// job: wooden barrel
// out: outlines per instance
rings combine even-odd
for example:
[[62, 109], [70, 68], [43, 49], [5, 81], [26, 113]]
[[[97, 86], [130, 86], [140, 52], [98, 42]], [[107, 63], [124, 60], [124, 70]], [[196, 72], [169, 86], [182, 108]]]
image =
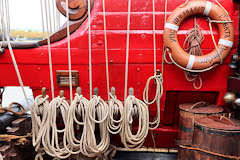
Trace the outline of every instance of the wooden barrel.
[[196, 160], [200, 157], [205, 157], [205, 159], [214, 160], [225, 160], [240, 159], [240, 122], [236, 120], [232, 120], [223, 116], [215, 115], [216, 116], [211, 116], [203, 118], [196, 119], [195, 121], [193, 138], [192, 145], [192, 152], [195, 152], [195, 158]]
[[209, 105], [205, 102], [197, 102], [199, 103], [191, 104], [183, 104], [179, 106], [180, 110], [179, 127], [179, 132], [177, 142], [178, 145], [191, 145], [192, 143], [192, 139], [194, 127], [194, 119], [199, 118], [207, 117], [209, 115], [215, 114], [219, 114], [223, 112], [223, 108], [215, 105]]

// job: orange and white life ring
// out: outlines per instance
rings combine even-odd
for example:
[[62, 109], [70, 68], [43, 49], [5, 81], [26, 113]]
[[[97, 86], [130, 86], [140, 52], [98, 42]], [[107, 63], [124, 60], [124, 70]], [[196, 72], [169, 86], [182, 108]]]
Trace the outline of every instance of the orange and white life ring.
[[[170, 52], [173, 59], [179, 66], [188, 70], [203, 70], [208, 68], [215, 67], [221, 60], [219, 53], [224, 60], [229, 53], [233, 45], [234, 36], [234, 32], [233, 25], [230, 21], [229, 15], [225, 12], [223, 8], [209, 1], [196, 0], [194, 1], [189, 1], [186, 5], [177, 7], [168, 18], [164, 28], [164, 43], [165, 47], [169, 49], [169, 54]], [[215, 49], [209, 53], [202, 56], [197, 56], [191, 55], [184, 51], [182, 47], [179, 44], [177, 37], [177, 32], [182, 22], [188, 17], [194, 15], [201, 15], [210, 17], [212, 20], [224, 22], [225, 21], [227, 23], [217, 23], [218, 28], [220, 33], [219, 40], [217, 46], [217, 50]], [[217, 52], [218, 49], [218, 54]]]

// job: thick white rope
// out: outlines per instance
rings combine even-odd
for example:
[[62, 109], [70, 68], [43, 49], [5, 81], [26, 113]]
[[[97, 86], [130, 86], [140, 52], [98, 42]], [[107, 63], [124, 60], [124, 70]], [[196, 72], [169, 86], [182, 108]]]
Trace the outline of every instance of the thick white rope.
[[[72, 154], [78, 154], [82, 152], [82, 143], [83, 139], [82, 138], [83, 132], [80, 139], [78, 139], [75, 135], [74, 126], [75, 124], [83, 128], [86, 127], [86, 116], [87, 112], [86, 110], [89, 104], [89, 101], [81, 95], [80, 95], [76, 93], [75, 96], [75, 97], [69, 109], [68, 120], [67, 126], [66, 133], [64, 137], [64, 142], [63, 142], [66, 149]], [[67, 146], [67, 141], [69, 144], [69, 146]]]
[[91, 4], [90, 0], [88, 0], [88, 28], [89, 26], [88, 30], [89, 28], [88, 33], [89, 31], [88, 35], [89, 49], [89, 90], [90, 100], [92, 97], [92, 64], [91, 59], [92, 59], [91, 55], [92, 57], [91, 52]]
[[105, 0], [103, 0], [103, 13], [104, 29], [104, 36], [105, 48], [105, 52], [106, 68], [106, 74], [107, 86], [108, 100], [110, 100], [110, 91], [109, 76], [109, 70], [108, 55], [108, 45], [107, 40], [106, 25], [106, 19], [105, 4]]
[[49, 112], [48, 111], [49, 105], [48, 98], [49, 98], [48, 96], [44, 97], [41, 95], [40, 95], [36, 97], [34, 103], [30, 108], [32, 117], [32, 143], [35, 148], [35, 152], [36, 151], [39, 153], [35, 156], [35, 160], [41, 159], [40, 160], [44, 159], [42, 157], [43, 151], [42, 153], [41, 142], [42, 138], [44, 129], [45, 124], [46, 125]]
[[131, 10], [131, 0], [129, 0], [128, 3], [128, 12], [127, 27], [127, 33], [126, 48], [126, 60], [125, 64], [126, 62], [125, 67], [125, 83], [124, 96], [124, 100], [126, 100], [127, 96], [127, 91], [128, 75], [128, 67], [129, 51], [129, 43], [130, 27], [130, 18], [131, 14], [130, 16]]
[[50, 34], [49, 36], [50, 29], [48, 28], [51, 28], [50, 13], [49, 15], [50, 11], [50, 10], [47, 9], [47, 3], [46, 1], [48, 0], [45, 0], [45, 11], [46, 9], [45, 13], [46, 23], [47, 40], [48, 46], [49, 60], [49, 64], [50, 76], [51, 88], [52, 100], [54, 97], [54, 87], [53, 76], [52, 61], [51, 47], [50, 38]]
[[70, 37], [69, 22], [69, 10], [68, 3], [69, 5], [69, 0], [66, 0], [66, 7], [65, 5], [66, 9], [67, 23], [67, 33], [68, 49], [68, 59], [69, 75], [69, 79], [70, 95], [70, 101], [72, 102], [73, 95], [72, 86], [72, 78], [71, 63], [71, 57], [70, 42]]
[[51, 5], [50, 1], [52, 0], [47, 0], [47, 7], [45, 3], [46, 11], [48, 10], [48, 15], [50, 26], [48, 30], [48, 33], [49, 31], [51, 35], [53, 33], [52, 26], [52, 19], [51, 10], [50, 3]]
[[[110, 136], [108, 130], [108, 126], [107, 122], [108, 116], [108, 106], [105, 101], [100, 98], [99, 96], [93, 95], [92, 99], [91, 99], [86, 113], [86, 123], [83, 131], [82, 140], [82, 154], [88, 157], [96, 157], [100, 154], [104, 152], [109, 148], [110, 142]], [[95, 132], [96, 124], [98, 124], [100, 133], [100, 136], [101, 140], [97, 143], [95, 135]]]
[[43, 0], [40, 0], [41, 13], [42, 25], [43, 39], [45, 39], [45, 27], [44, 20], [43, 7]]
[[153, 10], [152, 15], [153, 13], [153, 44], [154, 48], [153, 46], [154, 50], [153, 49], [154, 53], [154, 73], [156, 76], [157, 68], [156, 60], [157, 62], [156, 57], [156, 28], [155, 24], [156, 26], [155, 22], [156, 24], [155, 20], [156, 22], [155, 18], [156, 20], [155, 13], [155, 0], [152, 1], [153, 5], [152, 3]]
[[[154, 76], [152, 76], [147, 80], [145, 88], [144, 87], [143, 98], [144, 102], [148, 105], [153, 104], [155, 102], [156, 102], [157, 108], [157, 117], [154, 121], [149, 123], [150, 125], [150, 129], [155, 129], [159, 126], [160, 122], [160, 99], [163, 93], [163, 81], [162, 74], [158, 75], [157, 76], [156, 67], [156, 44], [155, 27], [155, 0], [153, 0], [153, 35], [154, 53]], [[150, 82], [151, 80], [155, 80], [156, 87], [156, 91], [154, 99], [150, 102], [149, 100], [149, 96], [148, 91], [149, 93], [149, 88]], [[152, 127], [153, 126], [155, 127]]]
[[[160, 122], [160, 100], [163, 94], [163, 78], [161, 73], [160, 75], [156, 75], [152, 76], [147, 80], [145, 88], [144, 87], [143, 98], [144, 102], [148, 105], [150, 105], [154, 103], [156, 103], [157, 109], [157, 114], [156, 118], [153, 122], [149, 122], [150, 126], [149, 125], [149, 129], [153, 130], [157, 128], [159, 126]], [[151, 101], [149, 101], [149, 85], [151, 81], [151, 80], [155, 80], [154, 81], [156, 85], [156, 91], [154, 99]]]
[[[123, 105], [121, 101], [117, 99], [117, 98], [114, 94], [113, 96], [110, 92], [110, 96], [111, 98], [108, 103], [109, 116], [108, 121], [108, 131], [112, 134], [116, 134], [120, 133], [121, 129], [122, 129], [123, 113]], [[114, 117], [117, 117], [119, 114], [119, 119], [115, 119]]]
[[[52, 9], [53, 23], [53, 32], [56, 32], [56, 5], [55, 0], [51, 0], [52, 2]], [[68, 4], [68, 0], [66, 0], [66, 6]], [[66, 8], [66, 15], [68, 11], [68, 8]]]
[[[10, 20], [9, 11], [9, 6], [7, 1], [6, 3], [6, 0], [5, 1], [5, 5], [3, 2], [1, 7], [2, 12], [2, 16], [1, 16], [3, 20], [4, 26], [3, 24], [4, 28], [3, 29], [5, 32], [6, 37], [9, 51], [12, 59], [13, 63], [18, 79], [19, 83], [21, 87], [21, 89], [23, 93], [24, 97], [26, 101], [27, 106], [30, 107], [29, 104], [26, 93], [24, 89], [23, 81], [22, 80], [15, 57], [13, 51], [10, 41], [10, 29], [9, 18]], [[5, 11], [4, 9], [5, 7]]]
[[[44, 149], [45, 152], [49, 155], [53, 157], [61, 159], [65, 159], [69, 157], [72, 154], [66, 149], [65, 145], [63, 146], [60, 145], [59, 140], [59, 134], [63, 134], [63, 137], [66, 136], [66, 129], [68, 125], [68, 120], [67, 122], [68, 117], [69, 107], [68, 103], [65, 99], [64, 97], [59, 97], [59, 96], [55, 98], [50, 102], [48, 109], [49, 114], [48, 115], [46, 124], [44, 126], [44, 130], [42, 138], [42, 145]], [[57, 126], [57, 116], [61, 116], [63, 120], [64, 128], [62, 129], [58, 129]]]
[[[123, 127], [120, 133], [122, 143], [123, 143], [126, 148], [140, 148], [143, 144], [148, 133], [149, 125], [149, 113], [147, 105], [143, 102], [132, 95], [129, 95], [125, 101], [125, 106], [123, 112], [124, 117], [123, 120]], [[135, 117], [138, 116], [139, 123], [138, 124], [138, 129], [136, 134], [133, 134], [132, 131], [133, 117]]]

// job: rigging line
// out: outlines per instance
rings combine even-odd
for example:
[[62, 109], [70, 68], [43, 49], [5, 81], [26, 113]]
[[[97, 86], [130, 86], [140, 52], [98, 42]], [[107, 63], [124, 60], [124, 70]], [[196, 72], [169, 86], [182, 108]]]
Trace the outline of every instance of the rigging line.
[[92, 97], [92, 71], [91, 56], [92, 56], [91, 53], [91, 5], [90, 0], [88, 0], [88, 22], [89, 32], [88, 36], [89, 40], [88, 43], [89, 41], [89, 90], [90, 100]]
[[[25, 92], [23, 83], [17, 63], [14, 55], [13, 50], [11, 46], [10, 39], [10, 24], [8, 20], [10, 18], [9, 15], [9, 7], [6, 1], [8, 0], [5, 0], [5, 9], [6, 15], [4, 12], [4, 2], [1, 7], [2, 13], [3, 22], [4, 22], [5, 33], [8, 45], [9, 50], [14, 66], [18, 79], [19, 83], [21, 87], [21, 89], [23, 93], [24, 97], [26, 101], [27, 106], [30, 107], [27, 97], [26, 92]], [[4, 21], [5, 18], [5, 23]], [[5, 17], [6, 16], [8, 17]]]
[[[161, 73], [162, 71], [162, 77], [163, 77], [164, 71], [164, 62], [166, 59], [165, 57], [166, 53], [166, 49], [164, 45], [164, 44], [163, 42], [163, 46], [162, 61], [161, 65], [163, 66], [161, 66], [162, 70]], [[164, 15], [164, 26], [167, 20], [167, 13], [166, 15], [167, 11], [167, 7], [168, 3], [167, 2], [169, 1], [165, 0]], [[162, 84], [163, 82], [163, 78], [162, 79]], [[167, 63], [169, 62], [167, 61], [166, 61]]]
[[[58, 8], [56, 8], [56, 20], [57, 30], [59, 30], [60, 26], [60, 11], [59, 13]], [[56, 3], [56, 2], [55, 1], [55, 3]]]
[[130, 20], [131, 4], [131, 0], [129, 0], [128, 3], [128, 14], [127, 29], [127, 34], [126, 49], [126, 57], [125, 72], [125, 85], [124, 96], [124, 100], [126, 100], [127, 96], [127, 89], [128, 73], [128, 67], [129, 51], [129, 36], [130, 32], [129, 34], [130, 26]]
[[40, 0], [41, 13], [42, 23], [42, 29], [43, 35], [43, 39], [45, 39], [45, 32], [44, 21], [43, 8], [43, 0]]
[[154, 75], [156, 75], [156, 67], [157, 69], [156, 62], [156, 28], [155, 24], [156, 20], [155, 17], [156, 19], [155, 14], [155, 0], [152, 1], [153, 5], [153, 38], [154, 52]]
[[107, 86], [108, 100], [110, 100], [110, 92], [109, 77], [109, 70], [108, 55], [108, 47], [107, 49], [108, 45], [107, 40], [106, 25], [106, 17], [105, 4], [105, 0], [103, 0], [103, 12], [104, 28], [104, 36], [105, 46], [105, 50], [106, 66], [106, 74]]
[[[52, 4], [52, 9], [53, 23], [53, 32], [56, 32], [56, 16], [55, 9], [55, 5], [54, 1], [56, 0], [51, 0]], [[67, 10], [67, 8], [65, 9]], [[66, 11], [66, 12], [67, 12], [68, 11]]]
[[49, 26], [51, 29], [51, 21], [49, 21], [50, 16], [49, 12], [50, 12], [47, 8], [47, 0], [45, 0], [45, 5], [46, 13], [45, 11], [46, 21], [46, 27], [47, 31], [46, 29], [47, 37], [48, 48], [49, 58], [49, 64], [50, 76], [51, 86], [52, 100], [54, 97], [54, 89], [53, 76], [52, 61], [51, 46], [50, 39], [49, 30]]
[[[48, 30], [48, 33], [49, 31], [51, 35], [53, 33], [52, 30], [52, 23], [51, 22], [52, 18], [50, 4], [50, 0], [47, 0], [48, 4], [47, 6], [45, 4], [46, 8], [46, 11], [48, 9], [48, 16], [50, 24], [50, 26]], [[46, 7], [48, 6], [48, 8]]]
[[[1, 16], [1, 32], [2, 40], [1, 38], [2, 43], [1, 41], [1, 46], [2, 48], [2, 44], [5, 40], [4, 28], [3, 30], [4, 26], [3, 16]], [[3, 1], [0, 2], [1, 15], [3, 15], [3, 6], [2, 8], [3, 4]]]
[[7, 6], [5, 6], [7, 10], [6, 15], [7, 15], [7, 19], [8, 23], [7, 22], [8, 26], [8, 31], [9, 33], [8, 34], [10, 35], [10, 27], [11, 29], [10, 25], [11, 27], [10, 23], [11, 25], [10, 20], [10, 18], [9, 11], [10, 13], [9, 8], [9, 1], [7, 0], [5, 0], [5, 5]]
[[70, 42], [70, 38], [69, 23], [69, 9], [68, 4], [69, 6], [69, 0], [66, 0], [66, 8], [67, 24], [67, 33], [68, 49], [68, 57], [69, 73], [69, 80], [70, 86], [69, 84], [70, 90], [70, 101], [72, 102], [73, 97], [72, 84], [72, 78], [71, 63], [71, 57]]

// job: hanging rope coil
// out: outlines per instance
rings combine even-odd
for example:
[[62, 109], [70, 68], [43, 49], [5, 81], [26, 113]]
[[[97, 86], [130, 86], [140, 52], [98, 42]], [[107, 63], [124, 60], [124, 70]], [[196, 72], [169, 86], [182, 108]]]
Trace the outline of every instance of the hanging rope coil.
[[[98, 96], [94, 95], [93, 96], [89, 103], [86, 114], [86, 122], [85, 126], [83, 130], [82, 141], [82, 154], [88, 157], [98, 157], [99, 155], [100, 154], [105, 152], [108, 148], [110, 144], [110, 137], [108, 131], [108, 126], [107, 122], [108, 116], [108, 107], [105, 101]], [[98, 124], [99, 125], [100, 139], [99, 143], [97, 145], [97, 141], [95, 135], [96, 128], [96, 124]]]
[[[146, 104], [132, 95], [129, 95], [125, 101], [125, 106], [123, 112], [124, 117], [123, 120], [123, 127], [120, 133], [122, 143], [123, 143], [125, 147], [129, 149], [132, 148], [140, 148], [143, 144], [148, 133], [149, 125], [149, 117], [148, 108]], [[136, 116], [137, 114], [139, 122], [138, 126], [138, 130], [136, 134], [133, 134], [132, 131], [133, 116]]]
[[[156, 103], [157, 107], [157, 113], [156, 118], [153, 122], [149, 122], [150, 125], [149, 128], [150, 129], [152, 130], [157, 128], [159, 126], [160, 122], [160, 100], [162, 96], [163, 92], [163, 78], [161, 73], [160, 75], [156, 75], [152, 76], [147, 80], [146, 85], [143, 92], [143, 98], [144, 102], [148, 105], [150, 105], [154, 103]], [[156, 91], [154, 99], [151, 101], [149, 101], [149, 87], [151, 80], [154, 80], [156, 85]]]
[[44, 97], [41, 95], [40, 95], [36, 97], [34, 103], [30, 109], [32, 117], [32, 141], [33, 145], [38, 153], [35, 158], [35, 160], [39, 159], [42, 160], [42, 154], [43, 154], [41, 146], [41, 142], [43, 134], [43, 132], [47, 123], [49, 105], [48, 96]]
[[[204, 35], [201, 32], [200, 27], [197, 23], [196, 20], [196, 16], [194, 19], [194, 28], [189, 31], [186, 36], [186, 38], [184, 42], [183, 46], [186, 46], [186, 48], [185, 50], [190, 54], [196, 56], [202, 56], [201, 45], [204, 39]], [[202, 79], [200, 75], [200, 73], [193, 73], [186, 71], [184, 73], [187, 80], [187, 81], [192, 82], [193, 82], [193, 87], [196, 89], [200, 89], [202, 86]], [[196, 85], [197, 81], [199, 82], [199, 86]], [[186, 45], [187, 43], [187, 47]]]
[[[66, 149], [72, 154], [78, 154], [83, 151], [81, 149], [82, 137], [79, 139], [75, 136], [74, 125], [75, 124], [79, 126], [85, 127], [86, 121], [86, 109], [89, 104], [89, 101], [81, 95], [80, 96], [77, 92], [75, 95], [75, 97], [69, 109], [68, 119], [66, 129], [66, 133], [64, 137], [64, 141], [63, 142]], [[67, 145], [67, 141], [69, 145], [68, 147]], [[82, 121], [79, 120], [81, 119]]]
[[[48, 110], [49, 114], [48, 115], [46, 124], [44, 126], [44, 133], [42, 137], [42, 143], [44, 151], [49, 155], [56, 158], [63, 159], [67, 158], [71, 155], [66, 148], [67, 147], [63, 147], [63, 144], [60, 144], [59, 141], [59, 134], [63, 134], [63, 137], [66, 136], [66, 126], [68, 126], [67, 121], [69, 109], [69, 105], [65, 99], [66, 98], [62, 97], [59, 96], [55, 98], [50, 102]], [[57, 126], [56, 121], [57, 123], [57, 116], [61, 116], [63, 121], [64, 127], [63, 129], [58, 129]]]
[[[108, 103], [109, 112], [108, 125], [108, 131], [112, 134], [116, 134], [120, 133], [121, 129], [122, 129], [123, 113], [123, 105], [121, 101], [117, 99], [118, 98], [110, 93], [110, 96], [111, 98]], [[116, 116], [120, 116], [121, 117], [117, 120], [113, 118]]]

